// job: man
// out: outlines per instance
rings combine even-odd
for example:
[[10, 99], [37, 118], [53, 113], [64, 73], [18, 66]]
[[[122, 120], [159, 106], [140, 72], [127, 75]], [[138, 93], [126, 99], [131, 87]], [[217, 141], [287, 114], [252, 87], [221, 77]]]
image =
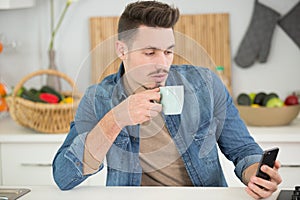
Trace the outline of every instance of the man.
[[[246, 127], [240, 118], [229, 94], [219, 78], [210, 69], [186, 65], [178, 66], [172, 65], [175, 43], [173, 28], [179, 17], [178, 9], [157, 1], [143, 1], [129, 4], [121, 15], [118, 28], [118, 40], [116, 44], [116, 51], [122, 62], [118, 73], [108, 76], [99, 84], [89, 87], [81, 101], [67, 138], [57, 153], [53, 162], [53, 172], [56, 183], [63, 190], [68, 190], [76, 186], [90, 176], [102, 169], [106, 158], [107, 172], [107, 186], [152, 186], [156, 185], [181, 186], [227, 186], [218, 158], [218, 147], [236, 166], [235, 173], [247, 186], [246, 191], [255, 198], [262, 198], [270, 196], [276, 189], [281, 180], [278, 170], [280, 165], [277, 160], [274, 168], [262, 167], [262, 171], [270, 175], [271, 180], [267, 181], [254, 176], [258, 166], [262, 151], [249, 134]], [[159, 87], [167, 85], [184, 85], [184, 106], [181, 115], [164, 115], [160, 102], [161, 98]]]

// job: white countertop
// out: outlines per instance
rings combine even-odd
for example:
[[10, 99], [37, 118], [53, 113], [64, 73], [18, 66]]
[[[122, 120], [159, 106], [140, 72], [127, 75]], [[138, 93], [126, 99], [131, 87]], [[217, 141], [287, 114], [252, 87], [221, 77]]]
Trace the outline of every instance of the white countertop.
[[[53, 186], [36, 186], [32, 187], [22, 187], [27, 188], [32, 190], [19, 199], [22, 200], [35, 200], [39, 199], [48, 200], [69, 200], [86, 199], [91, 200], [95, 199], [124, 200], [154, 200], [158, 199], [167, 200], [197, 200], [201, 199], [222, 200], [253, 200], [245, 191], [243, 187], [238, 188], [232, 187], [227, 188], [223, 187], [162, 187], [116, 187], [94, 186], [80, 186], [71, 190], [67, 191], [60, 191], [57, 187]], [[276, 191], [271, 197], [267, 198], [267, 200], [276, 200], [276, 199], [280, 191]]]
[[[41, 142], [63, 142], [67, 134], [54, 134], [40, 133], [35, 131], [28, 128], [23, 127], [18, 124], [9, 117], [4, 118], [0, 119], [0, 143], [19, 142]], [[291, 124], [287, 126], [265, 127], [255, 127], [249, 126], [248, 128], [251, 134], [257, 142], [300, 142], [300, 118], [296, 118]]]
[[248, 129], [251, 134], [255, 139], [258, 142], [300, 142], [300, 118], [296, 118], [292, 123], [286, 126], [282, 126], [264, 127], [258, 127], [248, 126]]
[[53, 134], [43, 133], [37, 132], [31, 129], [24, 127], [20, 125], [8, 116], [0, 119], [0, 143], [5, 143], [20, 142], [24, 143], [25, 142], [35, 142], [39, 143], [48, 142], [46, 143], [53, 142], [58, 142], [62, 143], [67, 135], [66, 133], [58, 134]]

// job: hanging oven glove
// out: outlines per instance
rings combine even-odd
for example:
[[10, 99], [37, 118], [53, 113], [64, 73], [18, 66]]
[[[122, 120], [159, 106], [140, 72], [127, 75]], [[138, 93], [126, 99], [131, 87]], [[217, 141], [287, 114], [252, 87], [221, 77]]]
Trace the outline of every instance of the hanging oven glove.
[[294, 6], [278, 23], [280, 27], [284, 30], [297, 45], [300, 49], [300, 21], [299, 23], [300, 15], [300, 0], [299, 3]]
[[272, 9], [260, 3], [256, 0], [255, 3], [251, 21], [246, 33], [240, 45], [236, 56], [234, 60], [235, 60], [236, 64], [243, 68], [250, 67], [255, 61], [257, 59], [262, 63], [267, 61], [268, 54], [270, 49], [272, 36], [276, 25], [279, 18], [280, 14]]

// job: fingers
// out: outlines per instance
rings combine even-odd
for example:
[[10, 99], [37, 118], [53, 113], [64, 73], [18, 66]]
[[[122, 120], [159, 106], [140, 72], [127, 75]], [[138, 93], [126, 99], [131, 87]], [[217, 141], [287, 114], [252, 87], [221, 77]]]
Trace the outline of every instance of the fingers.
[[280, 165], [279, 161], [275, 161], [275, 165], [274, 168], [271, 168], [266, 165], [263, 165], [261, 168], [261, 170], [270, 176], [271, 182], [275, 182], [276, 184], [277, 185], [281, 183], [282, 181], [282, 179], [278, 172], [279, 167], [280, 169]]
[[147, 112], [148, 110], [151, 111], [161, 112], [162, 108], [162, 105], [158, 103], [155, 102], [160, 101], [160, 97], [159, 93], [155, 92], [156, 93], [148, 93], [142, 96], [143, 95], [138, 95], [133, 98], [131, 102], [132, 108], [132, 109], [136, 109], [140, 108]]
[[277, 190], [277, 183], [273, 181], [264, 180], [264, 179], [254, 176], [252, 176], [250, 180], [250, 182], [251, 182], [257, 186], [258, 185], [264, 188], [258, 188], [265, 190], [263, 191], [268, 191], [273, 192]]
[[133, 95], [133, 100], [132, 105], [133, 103], [135, 107], [138, 105], [140, 105], [147, 110], [155, 111], [160, 112], [162, 109], [162, 105], [155, 102], [159, 102], [161, 97], [159, 92], [159, 88], [154, 88], [156, 89], [147, 90], [143, 92]]
[[245, 189], [247, 193], [255, 199], [260, 199], [261, 197], [250, 189], [251, 188], [247, 187]]
[[249, 181], [248, 186], [246, 189], [247, 193], [251, 196], [256, 199], [265, 198], [266, 198], [272, 195], [273, 192], [266, 190], [263, 189], [258, 186], [252, 182], [250, 182]]
[[281, 166], [281, 163], [277, 160], [276, 159], [274, 166], [274, 167], [277, 171]]
[[116, 120], [117, 123], [122, 127], [129, 125], [134, 125], [143, 123], [150, 120], [152, 118], [156, 117], [162, 110], [162, 105], [154, 102], [156, 101], [160, 101], [160, 97], [159, 88], [155, 88], [155, 89], [148, 90], [138, 93], [134, 94], [130, 96], [124, 101], [114, 108], [114, 113]]
[[247, 188], [246, 187], [246, 192], [251, 196], [256, 199], [262, 198], [266, 198], [272, 195], [272, 193], [276, 191], [278, 189], [278, 185], [282, 182], [282, 179], [278, 172], [278, 170], [280, 167], [280, 163], [279, 161], [275, 161], [275, 163], [274, 168], [271, 168], [266, 165], [261, 166], [261, 170], [270, 176], [270, 182], [269, 180], [265, 180], [261, 178], [254, 176], [251, 177]]
[[149, 109], [151, 111], [161, 112], [162, 110], [162, 105], [157, 103], [151, 103]]
[[151, 110], [149, 110], [149, 117], [148, 115], [149, 119], [147, 120], [149, 120], [157, 116], [159, 112]]
[[122, 124], [129, 125], [134, 125], [143, 123], [158, 115], [161, 111], [162, 109], [162, 105], [157, 103], [153, 102], [153, 100], [158, 101], [160, 100], [159, 88], [155, 88], [157, 89], [148, 90], [129, 96], [125, 101], [121, 103], [122, 105], [123, 106], [119, 106], [118, 112], [120, 116], [118, 118], [121, 122], [124, 121]]
[[147, 90], [143, 93], [140, 93], [140, 95], [145, 95], [145, 98], [150, 101], [152, 100], [153, 101], [159, 102], [161, 97], [159, 92], [159, 88], [154, 88], [156, 89]]

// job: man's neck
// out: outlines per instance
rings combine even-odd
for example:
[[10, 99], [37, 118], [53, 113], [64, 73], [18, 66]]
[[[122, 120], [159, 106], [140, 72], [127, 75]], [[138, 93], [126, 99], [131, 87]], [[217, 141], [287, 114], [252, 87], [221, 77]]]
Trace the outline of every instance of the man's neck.
[[126, 90], [129, 95], [141, 92], [146, 90], [147, 89], [143, 86], [138, 84], [133, 81], [130, 80], [128, 76], [127, 77], [125, 73], [122, 78], [125, 90]]

